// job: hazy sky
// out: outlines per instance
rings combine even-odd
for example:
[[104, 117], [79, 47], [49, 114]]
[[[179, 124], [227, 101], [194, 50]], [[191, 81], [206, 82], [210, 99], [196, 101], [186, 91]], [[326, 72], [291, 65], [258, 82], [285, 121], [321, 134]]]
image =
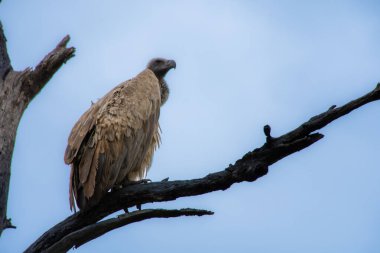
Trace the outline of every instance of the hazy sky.
[[[283, 134], [334, 104], [341, 105], [370, 91], [380, 80], [380, 1], [92, 1], [4, 0], [0, 5], [0, 16], [8, 41], [8, 49], [14, 68], [20, 70], [36, 65], [67, 33], [72, 37], [69, 45], [77, 47], [76, 56], [63, 66], [26, 110], [19, 127], [13, 160], [8, 212], [17, 229], [5, 231], [0, 239], [0, 252], [21, 252], [46, 230], [69, 215], [68, 191], [69, 169], [62, 160], [70, 129], [82, 113], [95, 101], [116, 85], [142, 71], [149, 59], [158, 56], [175, 59], [178, 68], [168, 74], [167, 79], [171, 89], [169, 100], [161, 110], [162, 146], [157, 152], [148, 177], [153, 180], [196, 178], [223, 169], [248, 151], [262, 145], [265, 140], [261, 127], [270, 123], [274, 135]], [[153, 205], [162, 208], [188, 207], [209, 209], [215, 212], [215, 216], [148, 220], [116, 230], [79, 248], [77, 252], [234, 252], [292, 253], [296, 252], [337, 253], [380, 252], [380, 182], [379, 155], [380, 103], [372, 103], [333, 123], [321, 131], [326, 137], [314, 145], [275, 164], [266, 176], [252, 183], [241, 183], [225, 191]]]

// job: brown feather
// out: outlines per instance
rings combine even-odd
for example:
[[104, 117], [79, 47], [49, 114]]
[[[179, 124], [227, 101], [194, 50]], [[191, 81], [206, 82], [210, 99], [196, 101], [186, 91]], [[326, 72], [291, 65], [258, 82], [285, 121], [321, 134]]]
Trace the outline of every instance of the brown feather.
[[75, 205], [74, 203], [74, 199], [73, 184], [74, 183], [73, 180], [74, 175], [73, 177], [74, 169], [72, 165], [71, 168], [70, 174], [69, 189], [69, 198], [70, 208], [71, 212], [72, 210], [76, 211]]
[[108, 190], [122, 183], [126, 180], [138, 180], [144, 178], [152, 160], [153, 154], [159, 142], [159, 133], [158, 122], [161, 99], [159, 82], [151, 70], [147, 69], [134, 78], [117, 86], [89, 108], [81, 117], [75, 125], [69, 137], [68, 144], [65, 154], [65, 162], [72, 165], [70, 199], [70, 205], [74, 206], [72, 196], [74, 196], [80, 208], [96, 204]]
[[144, 178], [152, 162], [153, 154], [160, 141], [158, 120], [160, 112], [160, 106], [166, 101], [169, 90], [163, 78], [169, 69], [175, 68], [176, 64], [173, 60], [166, 60], [159, 57], [150, 61], [146, 69], [134, 78], [122, 83], [109, 92], [86, 111], [74, 126], [69, 137], [64, 159], [67, 164], [71, 164], [72, 169], [70, 177], [70, 206], [75, 208], [73, 196], [79, 208], [87, 208], [96, 204], [109, 190], [122, 184], [128, 180], [138, 180]]
[[80, 118], [76, 123], [73, 128], [69, 137], [68, 141], [68, 145], [65, 152], [64, 160], [66, 164], [71, 164], [76, 157], [77, 159], [78, 152], [81, 147], [82, 143], [85, 139], [85, 138], [89, 133], [94, 126], [95, 125], [96, 117], [95, 117], [99, 110], [100, 106], [99, 107], [101, 101], [98, 101], [98, 103], [93, 104]]
[[[87, 180], [83, 183], [82, 182], [84, 196], [88, 199], [93, 195], [95, 186], [95, 180], [99, 164], [99, 159], [101, 151], [100, 152], [101, 147], [99, 144], [96, 148], [95, 153], [92, 160], [91, 165], [90, 169], [89, 167], [89, 172]], [[85, 168], [79, 167], [79, 172]]]
[[91, 166], [93, 161], [94, 161], [95, 150], [97, 150], [93, 147], [87, 147], [82, 156], [79, 165], [79, 179], [82, 184], [86, 182], [88, 178], [90, 171]]

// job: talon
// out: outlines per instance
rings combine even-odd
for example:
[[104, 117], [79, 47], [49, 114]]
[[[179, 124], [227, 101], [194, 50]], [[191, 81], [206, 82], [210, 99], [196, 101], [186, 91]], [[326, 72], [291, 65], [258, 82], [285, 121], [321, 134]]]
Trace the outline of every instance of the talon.
[[136, 207], [137, 209], [141, 211], [141, 204], [137, 204]]
[[122, 185], [119, 185], [112, 187], [110, 191], [111, 192], [115, 192], [121, 189], [122, 189]]
[[145, 184], [148, 183], [152, 182], [152, 180], [148, 179], [144, 179], [140, 180], [140, 182]]
[[153, 181], [149, 179], [140, 179], [142, 180], [134, 181], [126, 181], [122, 184], [124, 188], [125, 187], [130, 186], [132, 185], [143, 184], [145, 184]]
[[165, 178], [162, 180], [161, 181], [161, 182], [165, 182], [169, 181], [169, 177]]

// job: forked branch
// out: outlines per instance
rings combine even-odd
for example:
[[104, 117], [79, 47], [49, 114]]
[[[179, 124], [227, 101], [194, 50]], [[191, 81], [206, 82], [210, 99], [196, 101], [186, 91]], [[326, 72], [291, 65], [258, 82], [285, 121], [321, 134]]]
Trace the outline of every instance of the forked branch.
[[301, 150], [309, 146], [323, 138], [323, 135], [315, 132], [335, 120], [366, 104], [380, 99], [380, 84], [375, 89], [367, 94], [340, 107], [333, 106], [325, 112], [313, 117], [299, 126], [299, 127], [277, 138], [271, 137], [269, 125], [264, 127], [264, 132], [267, 138], [267, 142], [261, 147], [247, 153], [240, 159], [223, 170], [198, 179], [157, 182], [129, 186], [116, 192], [110, 193], [96, 206], [90, 210], [82, 211], [72, 215], [63, 221], [59, 223], [46, 232], [29, 247], [25, 252], [39, 252], [45, 250], [50, 250], [52, 246], [67, 236], [78, 231], [89, 228], [105, 217], [119, 210], [141, 204], [174, 200], [180, 197], [194, 196], [220, 190], [225, 190], [235, 183], [246, 181], [252, 182], [268, 173], [269, 166], [285, 157]]
[[45, 85], [60, 67], [68, 60], [74, 56], [75, 49], [66, 47], [69, 40], [69, 36], [67, 36], [39, 63], [35, 69], [29, 68], [23, 71], [14, 71], [11, 65], [6, 46], [6, 38], [0, 21], [0, 123], [0, 193], [0, 236], [5, 228], [16, 228], [11, 223], [6, 214], [11, 170], [11, 161], [14, 147], [17, 128], [22, 115], [29, 103], [35, 96]]

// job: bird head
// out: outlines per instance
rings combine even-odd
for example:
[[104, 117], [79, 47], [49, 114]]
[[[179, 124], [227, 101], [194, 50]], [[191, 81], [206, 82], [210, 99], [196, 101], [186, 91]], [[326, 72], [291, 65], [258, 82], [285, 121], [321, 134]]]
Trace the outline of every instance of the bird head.
[[154, 58], [148, 63], [147, 68], [154, 72], [154, 73], [159, 80], [161, 80], [167, 73], [170, 69], [175, 68], [176, 68], [176, 62], [173, 60], [169, 60], [162, 58]]

